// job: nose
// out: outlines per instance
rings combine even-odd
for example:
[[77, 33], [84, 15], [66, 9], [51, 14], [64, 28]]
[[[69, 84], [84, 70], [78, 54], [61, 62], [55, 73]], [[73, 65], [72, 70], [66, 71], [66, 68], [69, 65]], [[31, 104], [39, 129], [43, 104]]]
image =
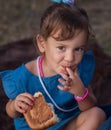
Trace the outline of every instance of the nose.
[[72, 51], [68, 51], [70, 52], [67, 52], [65, 56], [65, 60], [70, 63], [71, 62], [74, 60], [74, 52]]

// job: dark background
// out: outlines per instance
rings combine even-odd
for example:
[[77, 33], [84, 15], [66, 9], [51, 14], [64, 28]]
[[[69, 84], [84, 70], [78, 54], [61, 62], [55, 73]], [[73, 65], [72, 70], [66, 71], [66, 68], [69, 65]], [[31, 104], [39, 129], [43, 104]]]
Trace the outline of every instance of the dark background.
[[[26, 38], [32, 37], [38, 32], [39, 26], [40, 17], [45, 8], [51, 3], [49, 0], [9, 0], [11, 1], [5, 0], [0, 0], [0, 45], [9, 43], [10, 42]], [[98, 42], [106, 52], [111, 54], [111, 19], [110, 15], [111, 9], [111, 0], [75, 0], [76, 3], [81, 6], [85, 8], [89, 16], [91, 24], [96, 34], [96, 39], [97, 37]]]

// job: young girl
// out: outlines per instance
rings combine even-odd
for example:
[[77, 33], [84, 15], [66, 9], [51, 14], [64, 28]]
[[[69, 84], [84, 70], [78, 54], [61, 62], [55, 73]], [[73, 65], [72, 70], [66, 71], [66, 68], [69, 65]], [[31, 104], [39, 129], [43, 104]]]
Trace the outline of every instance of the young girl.
[[94, 63], [94, 57], [92, 51], [86, 51], [87, 45], [88, 40], [90, 35], [90, 27], [88, 19], [86, 12], [82, 9], [72, 4], [71, 0], [69, 1], [61, 2], [57, 1], [47, 8], [42, 18], [41, 17], [40, 32], [36, 38], [38, 48], [41, 53], [41, 55], [34, 60], [22, 65], [15, 70], [11, 70], [5, 71], [0, 73], [2, 80], [5, 92], [10, 99], [6, 106], [6, 111], [8, 115], [14, 119], [15, 126], [16, 130], [30, 130], [30, 129], [23, 116], [23, 113], [32, 108], [34, 100], [33, 94], [38, 91], [42, 92], [44, 96], [46, 101], [53, 104], [55, 112], [59, 118], [60, 122], [49, 128], [46, 130], [98, 130], [99, 126], [102, 124], [106, 117], [103, 111], [99, 108], [95, 106], [96, 100], [89, 85], [93, 76], [94, 68], [95, 64]]

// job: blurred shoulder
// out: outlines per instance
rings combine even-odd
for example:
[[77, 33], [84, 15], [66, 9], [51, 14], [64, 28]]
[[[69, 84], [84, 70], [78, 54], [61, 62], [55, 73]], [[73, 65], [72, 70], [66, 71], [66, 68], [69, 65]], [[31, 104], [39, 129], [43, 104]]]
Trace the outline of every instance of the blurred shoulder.
[[37, 60], [35, 60], [37, 59], [33, 60], [25, 64], [25, 66], [28, 70], [30, 72], [35, 75], [37, 75]]

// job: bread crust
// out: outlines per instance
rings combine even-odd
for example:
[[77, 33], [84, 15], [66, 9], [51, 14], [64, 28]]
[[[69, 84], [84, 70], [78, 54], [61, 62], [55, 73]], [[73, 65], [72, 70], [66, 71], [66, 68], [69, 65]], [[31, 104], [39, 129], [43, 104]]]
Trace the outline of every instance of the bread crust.
[[54, 112], [53, 108], [46, 102], [42, 93], [40, 92], [36, 92], [34, 95], [35, 99], [34, 101], [34, 105], [32, 109], [27, 111], [28, 112], [24, 113], [24, 116], [30, 128], [34, 130], [43, 130], [57, 123], [58, 121], [59, 123], [59, 120], [57, 116]]

